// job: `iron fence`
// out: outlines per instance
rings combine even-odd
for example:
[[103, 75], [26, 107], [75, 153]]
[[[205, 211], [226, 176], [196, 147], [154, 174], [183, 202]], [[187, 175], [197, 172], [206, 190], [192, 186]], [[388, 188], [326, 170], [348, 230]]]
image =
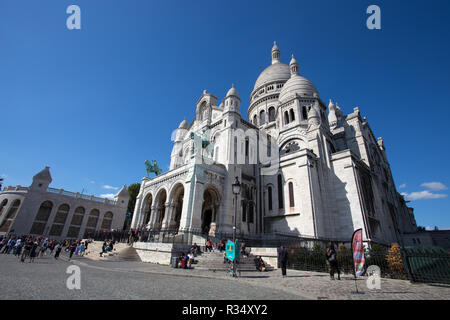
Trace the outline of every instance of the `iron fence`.
[[[407, 247], [391, 246], [369, 243], [365, 256], [365, 268], [374, 265], [380, 267], [381, 277], [388, 278], [409, 280], [413, 282], [440, 283], [450, 284], [450, 254], [447, 250], [437, 247]], [[334, 239], [316, 239], [285, 236], [280, 234], [248, 235], [238, 233], [236, 237], [238, 242], [244, 243], [246, 247], [276, 247], [285, 246], [289, 251], [287, 268], [307, 271], [328, 272], [330, 268], [325, 257], [327, 246], [335, 247], [339, 268], [342, 274], [348, 274], [353, 275], [353, 258], [351, 250], [351, 242]], [[200, 232], [190, 231], [180, 232], [176, 230], [153, 231], [141, 230], [118, 230], [116, 231], [98, 231], [88, 236], [96, 241], [113, 240], [117, 242], [147, 242], [181, 244], [192, 244], [207, 239], [217, 243], [233, 239], [233, 233], [217, 233], [213, 236]]]

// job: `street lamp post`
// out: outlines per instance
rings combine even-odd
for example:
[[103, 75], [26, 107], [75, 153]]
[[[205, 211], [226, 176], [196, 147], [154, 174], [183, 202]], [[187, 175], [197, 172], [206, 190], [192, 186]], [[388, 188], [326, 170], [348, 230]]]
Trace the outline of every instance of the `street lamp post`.
[[236, 277], [236, 250], [238, 250], [238, 248], [236, 248], [236, 235], [237, 215], [237, 205], [238, 207], [237, 201], [237, 197], [240, 192], [241, 188], [241, 185], [239, 181], [238, 177], [235, 177], [235, 181], [232, 185], [232, 190], [235, 196], [235, 208], [234, 217], [233, 236], [233, 242], [235, 246], [235, 257], [233, 260], [233, 277]]

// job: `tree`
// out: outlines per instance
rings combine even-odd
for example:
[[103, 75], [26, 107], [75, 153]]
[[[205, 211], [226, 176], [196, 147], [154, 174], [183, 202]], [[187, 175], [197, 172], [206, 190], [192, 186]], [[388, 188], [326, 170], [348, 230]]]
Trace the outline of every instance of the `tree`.
[[406, 274], [403, 261], [401, 254], [400, 247], [397, 243], [393, 243], [388, 251], [386, 258], [390, 271], [392, 277], [396, 278], [405, 279]]
[[130, 196], [127, 209], [127, 218], [125, 222], [125, 226], [124, 229], [127, 229], [127, 227], [131, 221], [135, 206], [136, 202], [136, 199], [139, 193], [141, 184], [139, 183], [134, 183], [129, 186], [127, 190]]

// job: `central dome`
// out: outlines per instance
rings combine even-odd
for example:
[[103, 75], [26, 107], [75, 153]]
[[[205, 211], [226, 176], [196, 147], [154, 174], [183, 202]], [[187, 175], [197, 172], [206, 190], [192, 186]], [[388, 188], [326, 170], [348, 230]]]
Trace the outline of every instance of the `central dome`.
[[263, 70], [263, 71], [258, 77], [255, 83], [253, 91], [254, 90], [255, 90], [267, 83], [275, 81], [283, 81], [283, 82], [289, 79], [290, 77], [290, 71], [289, 66], [280, 62], [278, 62], [269, 66]]

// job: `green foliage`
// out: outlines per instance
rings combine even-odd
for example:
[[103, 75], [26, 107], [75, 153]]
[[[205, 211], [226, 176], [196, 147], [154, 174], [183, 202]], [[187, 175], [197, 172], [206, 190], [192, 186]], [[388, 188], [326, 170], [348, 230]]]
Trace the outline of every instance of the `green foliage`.
[[391, 245], [391, 246], [386, 257], [387, 262], [389, 269], [390, 275], [393, 277], [401, 279], [405, 279], [406, 277], [406, 273], [403, 261], [401, 254], [399, 244], [395, 243]]
[[128, 204], [127, 212], [133, 214], [136, 202], [137, 195], [139, 194], [140, 186], [141, 186], [140, 183], [133, 183], [135, 184], [131, 184], [128, 188], [128, 192], [130, 196], [130, 198]]
[[319, 244], [317, 243], [313, 246], [312, 250], [305, 247], [300, 247], [290, 248], [289, 253], [289, 264], [295, 269], [301, 270], [316, 271], [322, 272], [327, 271], [327, 265], [325, 257], [325, 249]]
[[348, 274], [353, 274], [353, 259], [351, 249], [346, 247], [346, 246], [342, 244], [338, 246], [337, 254], [337, 258], [338, 262], [341, 272]]

